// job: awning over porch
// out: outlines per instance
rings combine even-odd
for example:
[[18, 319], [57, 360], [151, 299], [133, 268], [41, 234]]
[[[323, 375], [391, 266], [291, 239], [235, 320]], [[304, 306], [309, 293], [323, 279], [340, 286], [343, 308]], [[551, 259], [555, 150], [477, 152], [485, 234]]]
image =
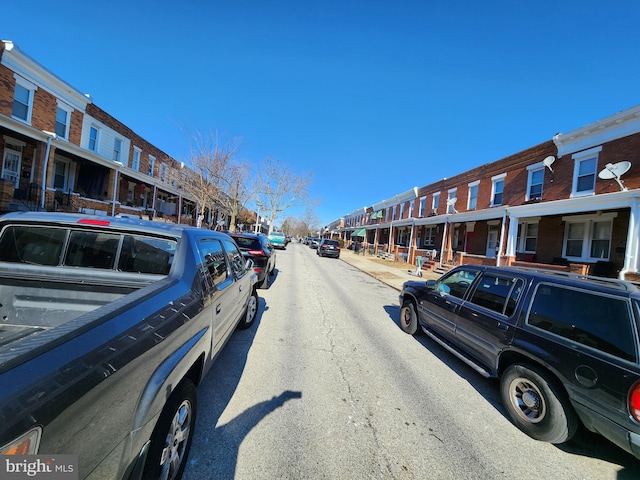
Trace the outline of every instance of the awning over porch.
[[361, 228], [356, 230], [349, 236], [354, 237], [365, 237], [366, 235], [366, 230], [365, 228]]

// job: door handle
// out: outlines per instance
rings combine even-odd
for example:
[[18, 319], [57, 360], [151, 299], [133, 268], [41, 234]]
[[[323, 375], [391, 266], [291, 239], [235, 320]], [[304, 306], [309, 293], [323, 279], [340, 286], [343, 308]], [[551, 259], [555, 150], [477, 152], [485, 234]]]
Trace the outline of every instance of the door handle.
[[216, 310], [216, 314], [219, 314], [221, 311], [221, 304], [217, 304], [215, 310]]

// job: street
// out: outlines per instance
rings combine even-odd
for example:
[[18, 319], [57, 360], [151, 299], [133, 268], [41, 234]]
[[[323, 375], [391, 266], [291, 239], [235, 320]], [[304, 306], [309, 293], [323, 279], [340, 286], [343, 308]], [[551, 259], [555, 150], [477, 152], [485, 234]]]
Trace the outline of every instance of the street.
[[198, 416], [195, 435], [184, 479], [390, 479], [623, 479], [640, 478], [640, 462], [596, 434], [582, 433], [567, 445], [556, 446], [532, 440], [510, 423], [502, 408], [496, 381], [485, 379], [423, 335], [408, 336], [398, 327], [398, 292], [340, 260], [318, 257], [315, 251], [302, 244], [291, 243], [285, 251], [277, 250], [276, 275], [269, 289], [259, 290], [260, 310], [256, 324], [248, 330], [236, 332], [199, 388]]

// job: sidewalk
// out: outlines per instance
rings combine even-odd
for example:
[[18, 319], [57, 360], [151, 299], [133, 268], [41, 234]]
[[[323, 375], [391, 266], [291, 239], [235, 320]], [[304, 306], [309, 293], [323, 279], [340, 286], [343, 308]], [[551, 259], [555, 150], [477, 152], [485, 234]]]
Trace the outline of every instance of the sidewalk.
[[341, 248], [340, 259], [349, 264], [397, 290], [401, 291], [404, 282], [410, 280], [419, 280], [438, 279], [441, 275], [424, 270], [422, 277], [412, 275], [416, 269], [415, 265], [406, 264], [384, 260], [374, 256], [368, 255], [357, 254], [350, 250]]

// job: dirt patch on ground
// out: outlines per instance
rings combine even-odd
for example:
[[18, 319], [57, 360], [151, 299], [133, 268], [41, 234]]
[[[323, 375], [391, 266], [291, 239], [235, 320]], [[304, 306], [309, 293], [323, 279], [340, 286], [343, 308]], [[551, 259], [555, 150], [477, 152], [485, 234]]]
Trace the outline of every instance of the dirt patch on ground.
[[389, 272], [371, 272], [371, 275], [377, 279], [395, 279], [400, 278], [399, 276]]

